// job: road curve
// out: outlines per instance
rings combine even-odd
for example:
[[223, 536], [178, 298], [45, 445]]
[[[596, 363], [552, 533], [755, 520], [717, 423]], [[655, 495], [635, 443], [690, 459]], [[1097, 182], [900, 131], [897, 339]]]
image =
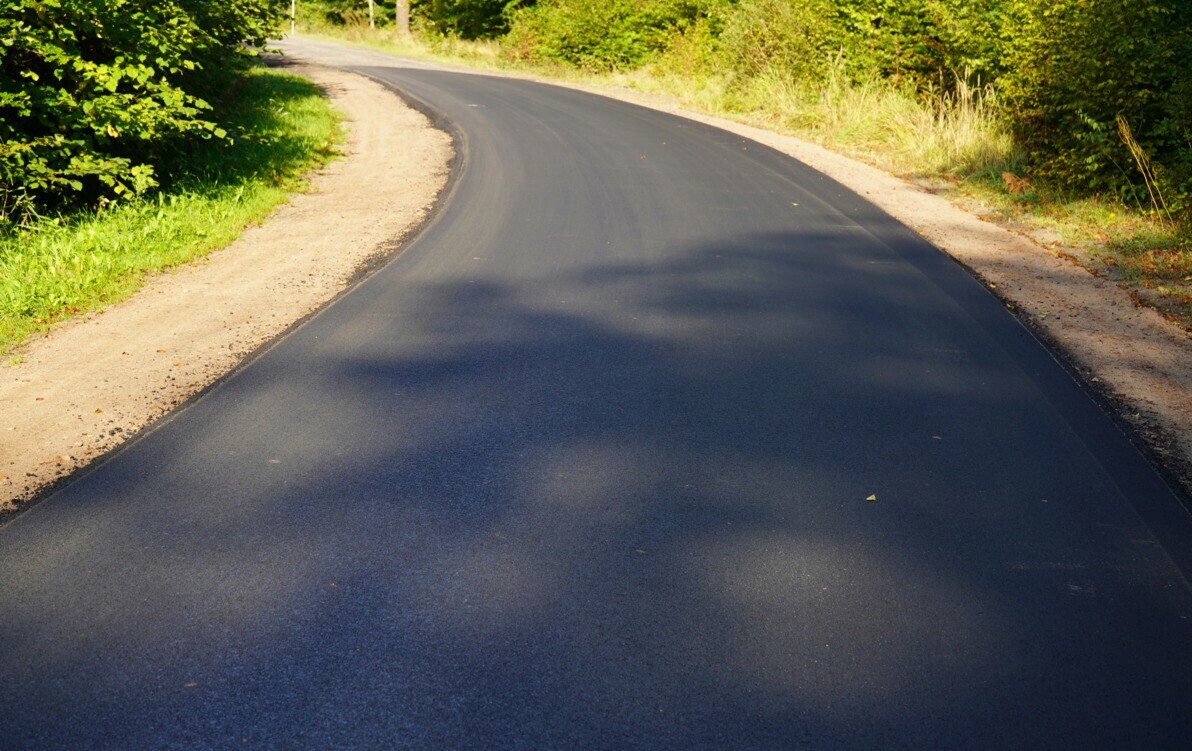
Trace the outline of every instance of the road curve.
[[1178, 498], [1050, 354], [960, 267], [857, 196], [789, 158], [724, 131], [592, 95], [515, 80], [395, 66], [360, 70], [440, 113], [457, 132], [460, 156], [452, 191], [433, 223], [399, 257], [236, 374], [100, 467], [0, 528], [0, 748], [822, 749], [831, 748], [1186, 748], [1192, 732], [1192, 590], [1181, 571], [1192, 534]]

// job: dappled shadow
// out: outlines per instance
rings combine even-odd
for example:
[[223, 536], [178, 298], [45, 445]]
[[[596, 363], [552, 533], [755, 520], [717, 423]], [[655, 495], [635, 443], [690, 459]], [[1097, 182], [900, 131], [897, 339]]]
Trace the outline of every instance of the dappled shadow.
[[[0, 722], [13, 745], [94, 743], [120, 726], [124, 745], [261, 745], [272, 747], [548, 748], [1049, 747], [1130, 746], [1185, 737], [1190, 655], [1175, 652], [1188, 593], [1152, 587], [1168, 564], [1109, 477], [1047, 398], [1048, 385], [1005, 348], [1034, 345], [1014, 334], [975, 343], [971, 314], [946, 293], [923, 294], [919, 269], [851, 250], [872, 240], [847, 233], [790, 232], [663, 249], [650, 261], [603, 259], [523, 278], [494, 263], [455, 278], [373, 280], [144, 442], [17, 522], [64, 514], [77, 534], [20, 563], [0, 558], [29, 608], [5, 616], [0, 700], [29, 708]], [[42, 585], [103, 558], [122, 560], [128, 580], [64, 593]], [[159, 512], [131, 531], [114, 520], [131, 504], [156, 504]], [[52, 624], [61, 642], [38, 648]]]
[[[334, 139], [325, 139], [320, 132], [333, 132], [332, 115], [322, 100], [323, 93], [317, 84], [296, 76], [266, 75], [264, 70], [248, 70], [234, 77], [213, 103], [216, 108], [211, 117], [224, 135], [180, 141], [160, 158], [155, 175], [163, 184], [164, 201], [174, 194], [205, 194], [239, 188], [260, 181], [270, 181], [279, 186], [291, 186], [306, 175], [311, 169], [327, 162], [336, 154]], [[285, 72], [288, 62], [276, 61], [269, 67]]]

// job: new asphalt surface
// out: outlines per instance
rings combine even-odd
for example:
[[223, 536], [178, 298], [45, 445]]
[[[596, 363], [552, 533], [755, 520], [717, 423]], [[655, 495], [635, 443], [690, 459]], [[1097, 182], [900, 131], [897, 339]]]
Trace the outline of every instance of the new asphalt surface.
[[966, 271], [857, 196], [789, 158], [724, 131], [591, 95], [514, 80], [394, 66], [362, 70], [422, 103], [455, 128], [459, 152], [452, 188], [435, 220], [399, 257], [225, 381], [97, 469], [0, 527], [0, 748], [595, 749], [1188, 748], [1192, 734], [1192, 594], [1183, 573], [1192, 534], [1179, 498], [1046, 350]]

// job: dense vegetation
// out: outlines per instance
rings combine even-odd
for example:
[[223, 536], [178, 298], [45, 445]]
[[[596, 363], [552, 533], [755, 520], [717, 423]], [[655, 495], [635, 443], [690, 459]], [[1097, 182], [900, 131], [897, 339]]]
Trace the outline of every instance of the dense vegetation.
[[201, 140], [192, 147], [186, 164], [172, 165], [169, 183], [147, 196], [111, 202], [99, 211], [81, 210], [32, 222], [0, 235], [0, 353], [65, 317], [119, 300], [137, 289], [146, 273], [195, 259], [226, 244], [289, 197], [310, 170], [334, 158], [339, 135], [338, 120], [317, 86], [303, 79], [258, 67], [238, 76], [235, 90], [224, 97], [226, 114], [221, 120], [230, 137]]
[[197, 258], [227, 243], [298, 189], [306, 172], [334, 157], [339, 121], [319, 89], [310, 82], [264, 68], [255, 55], [283, 16], [284, 0], [9, 0], [0, 7], [0, 353], [20, 344], [29, 335], [71, 315], [121, 299], [136, 289], [146, 273]]
[[275, 0], [92, 0], [7, 0], [0, 8], [0, 225], [24, 221], [33, 216], [144, 193], [166, 179], [197, 141], [226, 138], [221, 105], [250, 58], [276, 26], [286, 4]]

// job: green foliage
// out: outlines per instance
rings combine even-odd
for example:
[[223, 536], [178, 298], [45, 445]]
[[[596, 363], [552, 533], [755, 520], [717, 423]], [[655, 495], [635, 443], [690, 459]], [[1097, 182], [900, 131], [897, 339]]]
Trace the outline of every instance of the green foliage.
[[1051, 182], [1089, 191], [1119, 194], [1128, 199], [1140, 199], [1147, 192], [1138, 166], [1116, 124], [1122, 118], [1144, 153], [1156, 164], [1160, 179], [1174, 200], [1182, 189], [1187, 192], [1192, 174], [1189, 151], [1192, 146], [1192, 120], [1189, 116], [1189, 81], [1192, 77], [1192, 10], [1161, 0], [1013, 0], [1005, 41], [1007, 69], [999, 84], [1007, 100], [1017, 134], [1028, 148], [1035, 173]]
[[[998, 32], [1004, 0], [610, 0], [543, 0], [534, 8], [513, 14], [509, 43], [515, 58], [553, 60], [591, 69], [630, 68], [655, 58], [657, 52], [674, 51], [685, 60], [705, 59], [708, 72], [729, 70], [739, 77], [787, 75], [802, 80], [821, 78], [838, 57], [857, 81], [877, 75], [920, 85], [952, 82], [951, 71], [969, 71], [974, 79], [988, 80], [999, 68]], [[697, 39], [702, 49], [692, 48]]]
[[424, 26], [428, 26], [440, 34], [450, 34], [466, 39], [491, 38], [509, 31], [505, 9], [514, 7], [520, 3], [507, 0], [423, 0], [415, 3], [412, 11], [420, 17]]
[[789, 77], [797, 81], [821, 79], [832, 59], [833, 41], [830, 0], [810, 0], [794, 4], [786, 0], [741, 0], [738, 4], [721, 8], [722, 19], [717, 51], [722, 69], [732, 71], [739, 76], [750, 78], [765, 74]]
[[[531, 5], [533, 0], [410, 0], [411, 24], [425, 36], [449, 37], [467, 40], [484, 39], [500, 36], [508, 30], [508, 14], [518, 7]], [[316, 29], [368, 26], [368, 0], [303, 0], [297, 4], [298, 20], [306, 27]], [[394, 25], [395, 0], [374, 0], [374, 25], [380, 29]]]
[[[368, 21], [367, 0], [306, 0], [296, 4], [297, 19], [299, 23], [308, 28], [336, 27], [366, 25]], [[375, 21], [380, 27], [392, 22], [393, 2], [389, 2], [387, 6], [378, 1], [375, 11]]]
[[541, 0], [537, 5], [521, 9], [512, 14], [512, 24], [508, 42], [511, 54], [515, 59], [556, 61], [591, 70], [627, 69], [640, 65], [664, 50], [673, 36], [705, 14], [708, 0], [607, 0], [597, 3], [581, 0]]
[[953, 73], [966, 71], [975, 80], [989, 81], [1001, 69], [997, 32], [1004, 17], [1000, 10], [1006, 0], [834, 0], [832, 13], [835, 45], [855, 77], [862, 78], [873, 75], [922, 87], [928, 85], [949, 85]]
[[338, 119], [316, 86], [302, 79], [258, 68], [238, 75], [227, 105], [228, 138], [197, 142], [184, 168], [180, 164], [173, 183], [150, 197], [125, 199], [98, 212], [82, 211], [40, 221], [0, 236], [0, 352], [18, 343], [30, 334], [70, 315], [117, 300], [133, 290], [143, 275], [169, 265], [187, 262], [234, 239], [247, 224], [257, 221], [298, 187], [305, 172], [332, 159], [338, 136]]
[[154, 163], [189, 139], [225, 137], [225, 130], [216, 123], [209, 100], [225, 89], [231, 72], [241, 68], [251, 45], [261, 45], [281, 14], [278, 0], [233, 0], [219, 3], [191, 0], [8, 0], [0, 9], [0, 223], [28, 217], [29, 212], [53, 210], [77, 203], [139, 195], [160, 181]]

